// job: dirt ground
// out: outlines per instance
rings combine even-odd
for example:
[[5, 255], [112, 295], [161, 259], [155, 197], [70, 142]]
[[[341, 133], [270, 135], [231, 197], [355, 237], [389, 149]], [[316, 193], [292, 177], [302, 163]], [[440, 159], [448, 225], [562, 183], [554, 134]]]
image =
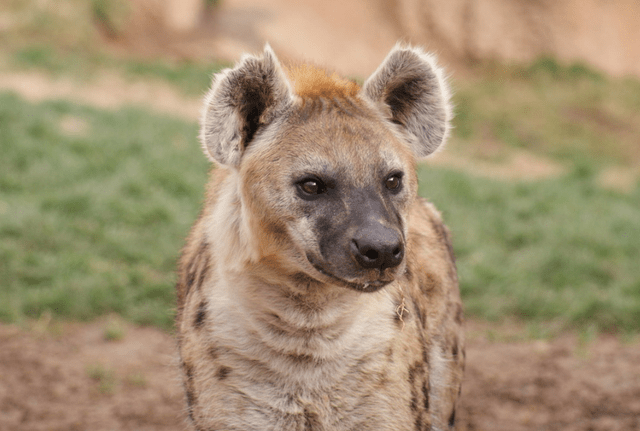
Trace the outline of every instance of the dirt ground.
[[[0, 324], [0, 431], [133, 430], [187, 430], [181, 384], [178, 376], [175, 342], [170, 335], [155, 329], [125, 326], [118, 333], [122, 336], [110, 341], [105, 338], [110, 325], [105, 319], [91, 324], [36, 322], [27, 329]], [[495, 333], [486, 325], [470, 322], [468, 326], [467, 367], [462, 398], [457, 417], [457, 430], [506, 430], [620, 431], [640, 430], [640, 345], [637, 341], [622, 341], [612, 336], [602, 336], [585, 344], [574, 335], [564, 335], [549, 341], [495, 341]]]

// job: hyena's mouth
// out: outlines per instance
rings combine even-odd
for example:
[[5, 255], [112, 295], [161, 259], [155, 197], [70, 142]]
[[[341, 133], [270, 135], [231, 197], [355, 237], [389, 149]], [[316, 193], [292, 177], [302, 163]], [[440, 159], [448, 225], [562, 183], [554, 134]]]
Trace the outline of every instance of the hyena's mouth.
[[349, 281], [333, 274], [322, 267], [311, 255], [307, 254], [306, 256], [308, 261], [316, 271], [333, 281], [335, 284], [363, 292], [374, 292], [379, 290], [394, 281], [394, 278], [388, 279], [381, 279], [364, 282], [359, 282]]

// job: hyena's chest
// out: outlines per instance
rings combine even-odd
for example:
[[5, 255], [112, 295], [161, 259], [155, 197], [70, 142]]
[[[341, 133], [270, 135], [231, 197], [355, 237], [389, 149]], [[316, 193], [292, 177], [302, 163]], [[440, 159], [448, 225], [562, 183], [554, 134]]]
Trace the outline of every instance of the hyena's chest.
[[412, 414], [410, 409], [412, 391], [408, 380], [410, 352], [398, 345], [393, 322], [389, 320], [390, 326], [385, 328], [384, 319], [354, 323], [349, 327], [332, 330], [293, 332], [263, 324], [259, 326], [245, 317], [244, 323], [230, 310], [216, 310], [212, 303], [213, 314], [201, 328], [182, 340], [183, 363], [187, 376], [186, 386], [191, 415], [196, 419], [206, 419], [222, 429], [299, 430], [335, 430], [370, 429], [387, 430], [408, 429]]

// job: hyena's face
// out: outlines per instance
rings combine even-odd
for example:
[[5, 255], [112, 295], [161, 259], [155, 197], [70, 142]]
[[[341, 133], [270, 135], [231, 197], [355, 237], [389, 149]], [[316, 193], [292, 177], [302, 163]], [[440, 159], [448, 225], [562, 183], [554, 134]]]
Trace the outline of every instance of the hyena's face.
[[389, 283], [403, 271], [409, 208], [417, 192], [415, 160], [434, 151], [445, 139], [449, 121], [448, 92], [441, 74], [432, 58], [418, 50], [396, 47], [362, 88], [315, 69], [303, 68], [285, 75], [273, 53], [267, 48], [263, 57], [247, 57], [237, 66], [217, 75], [206, 102], [201, 135], [206, 154], [236, 172], [242, 219], [239, 224], [251, 238], [246, 240], [254, 249], [253, 258], [285, 268], [288, 273], [301, 273], [323, 282], [341, 285], [364, 291], [373, 291]]
[[[408, 207], [416, 193], [416, 182], [414, 158], [410, 150], [389, 129], [375, 112], [360, 102], [342, 103], [307, 101], [303, 106], [293, 106], [285, 125], [279, 125], [272, 142], [263, 141], [248, 149], [241, 167], [246, 202], [251, 202], [252, 219], [260, 220], [254, 228], [269, 233], [281, 231], [283, 235], [282, 248], [289, 248], [298, 259], [288, 261], [297, 265], [299, 270], [316, 279], [365, 291], [373, 291], [392, 281], [404, 268], [404, 258]], [[262, 242], [273, 240], [262, 235]]]

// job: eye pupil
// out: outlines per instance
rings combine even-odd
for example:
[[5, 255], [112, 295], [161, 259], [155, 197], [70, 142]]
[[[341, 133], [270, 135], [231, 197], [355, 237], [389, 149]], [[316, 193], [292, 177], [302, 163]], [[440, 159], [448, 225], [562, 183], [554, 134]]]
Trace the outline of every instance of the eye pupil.
[[395, 175], [394, 175], [386, 179], [385, 185], [388, 189], [393, 190], [398, 188], [400, 184], [400, 180], [399, 176]]
[[328, 190], [326, 186], [322, 180], [315, 178], [306, 178], [298, 183], [298, 187], [300, 191], [304, 194], [308, 196], [313, 195], [319, 195], [324, 193]]
[[311, 194], [315, 194], [319, 193], [320, 188], [317, 181], [309, 180], [310, 181], [305, 181], [302, 185], [303, 190], [307, 193]]

